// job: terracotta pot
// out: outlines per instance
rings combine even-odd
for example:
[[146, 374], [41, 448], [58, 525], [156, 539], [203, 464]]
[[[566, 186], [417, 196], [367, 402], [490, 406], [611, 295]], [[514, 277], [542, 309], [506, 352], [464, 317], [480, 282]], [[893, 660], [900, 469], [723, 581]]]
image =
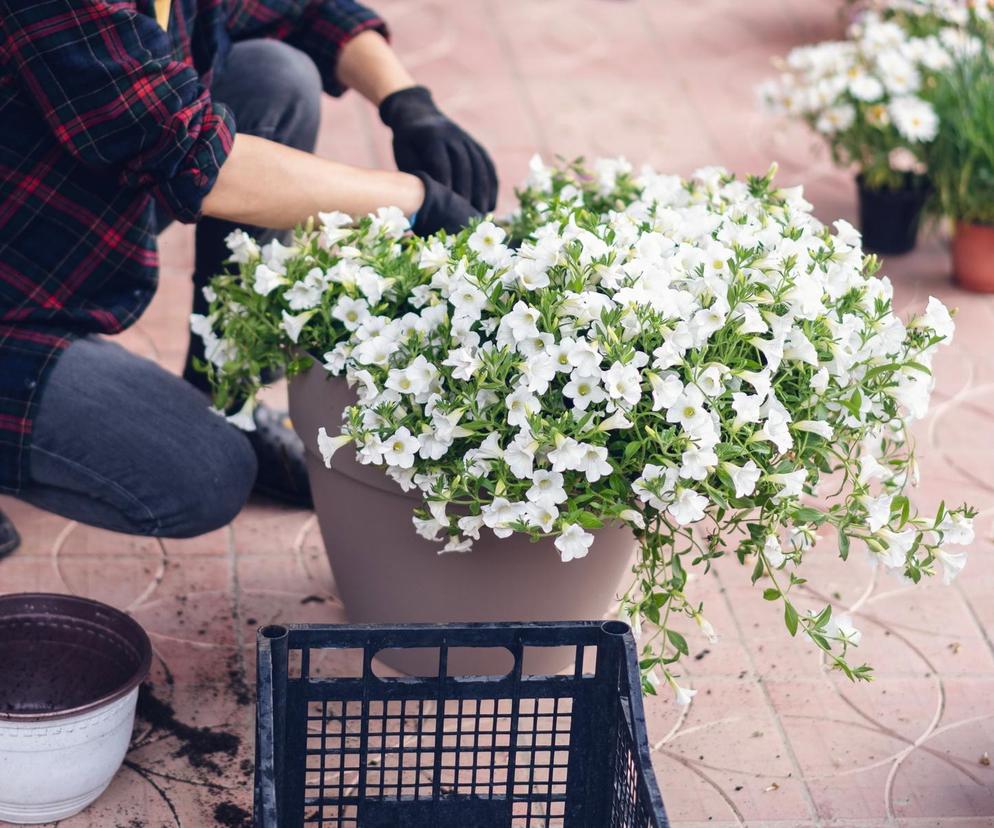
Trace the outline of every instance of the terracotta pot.
[[897, 189], [875, 189], [867, 187], [862, 175], [857, 176], [860, 227], [863, 238], [863, 247], [868, 251], [889, 255], [897, 255], [907, 253], [915, 247], [922, 210], [931, 192], [931, 185], [927, 179], [908, 173], [905, 177], [903, 186]]
[[957, 284], [967, 290], [985, 293], [994, 293], [994, 226], [957, 222], [952, 244], [953, 275]]
[[[610, 526], [600, 531], [587, 557], [563, 564], [551, 539], [533, 543], [522, 534], [499, 540], [486, 529], [469, 553], [439, 554], [441, 546], [417, 536], [411, 521], [412, 511], [421, 499], [418, 492], [404, 493], [381, 469], [359, 464], [347, 446], [335, 454], [331, 469], [326, 469], [317, 449], [316, 436], [320, 426], [337, 435], [343, 409], [356, 400], [344, 380], [330, 377], [318, 366], [290, 383], [290, 413], [295, 429], [305, 443], [310, 480], [322, 535], [346, 615], [351, 623], [415, 623], [588, 620], [601, 618], [612, 606], [630, 570], [636, 541], [627, 528]], [[450, 655], [449, 674], [500, 674], [509, 666], [508, 652], [472, 656]], [[385, 651], [380, 660], [403, 672], [427, 675], [435, 673], [435, 653]], [[532, 672], [556, 672], [574, 660], [571, 654], [555, 650], [528, 652], [524, 665]]]

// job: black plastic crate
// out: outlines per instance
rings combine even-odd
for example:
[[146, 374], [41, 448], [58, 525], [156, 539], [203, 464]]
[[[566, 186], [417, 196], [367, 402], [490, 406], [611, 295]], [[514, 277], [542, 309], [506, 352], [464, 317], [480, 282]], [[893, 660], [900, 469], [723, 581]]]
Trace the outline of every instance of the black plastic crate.
[[[638, 675], [637, 650], [627, 625], [619, 622], [569, 622], [565, 623], [380, 626], [294, 625], [264, 627], [258, 635], [258, 690], [255, 795], [255, 818], [258, 828], [317, 826], [327, 828], [665, 828], [668, 824], [651, 765]], [[380, 650], [419, 647], [438, 649], [438, 676], [382, 678], [373, 673], [372, 659]], [[448, 676], [449, 649], [504, 646], [513, 655], [513, 669], [505, 676]], [[534, 676], [522, 670], [526, 652], [533, 647], [575, 647], [572, 675]], [[322, 678], [316, 665], [325, 649], [361, 650], [361, 676]]]

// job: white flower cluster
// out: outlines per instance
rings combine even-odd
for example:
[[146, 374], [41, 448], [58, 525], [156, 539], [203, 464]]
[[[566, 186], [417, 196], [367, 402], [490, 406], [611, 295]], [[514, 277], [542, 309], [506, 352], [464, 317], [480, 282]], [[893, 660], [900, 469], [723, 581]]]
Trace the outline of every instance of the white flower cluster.
[[[688, 566], [733, 551], [775, 585], [765, 591], [784, 601], [788, 630], [802, 629], [849, 675], [863, 679], [868, 668], [848, 666], [844, 653], [859, 637], [842, 619], [797, 613], [791, 599], [796, 571], [824, 525], [835, 529], [843, 557], [859, 541], [879, 564], [916, 580], [940, 567], [949, 580], [965, 560], [948, 546], [970, 543], [972, 510], [941, 508], [933, 520], [915, 515], [902, 489], [913, 480], [913, 459], [905, 440], [908, 424], [928, 410], [934, 350], [954, 334], [950, 314], [937, 299], [905, 324], [893, 313], [890, 281], [874, 276], [875, 260], [863, 257], [858, 232], [841, 220], [833, 232], [815, 220], [800, 188], [777, 190], [769, 175], [740, 181], [719, 168], [702, 169], [686, 180], [645, 170], [636, 177], [624, 160], [599, 161], [592, 172], [546, 168], [537, 158], [510, 233], [488, 220], [457, 234], [422, 240], [404, 236], [404, 218], [384, 210], [349, 229], [338, 216], [299, 234], [281, 273], [256, 252], [237, 275], [217, 279], [213, 317], [242, 351], [225, 372], [268, 363], [259, 343], [276, 328], [289, 343], [325, 343], [324, 368], [347, 377], [360, 401], [345, 413], [342, 435], [316, 435], [325, 462], [352, 440], [360, 462], [383, 467], [405, 490], [419, 489], [426, 504], [414, 516], [416, 531], [448, 552], [467, 552], [484, 531], [552, 536], [564, 562], [595, 553], [596, 530], [611, 521], [630, 525], [643, 547], [624, 607], [636, 628], [646, 619], [662, 631], [647, 642], [643, 662], [676, 686], [670, 666], [687, 648], [665, 619], [688, 615], [711, 638], [714, 630], [684, 591]], [[816, 497], [819, 478], [839, 473], [845, 482], [827, 503]], [[291, 310], [310, 315], [300, 327], [286, 323]]]
[[966, 30], [974, 5], [962, 0], [888, 0], [862, 13], [849, 29], [847, 39], [796, 48], [779, 64], [780, 76], [759, 86], [760, 98], [771, 111], [801, 118], [829, 141], [839, 162], [855, 162], [865, 169], [883, 163], [895, 172], [923, 172], [923, 146], [935, 139], [940, 123], [929, 96], [934, 76], [951, 69], [956, 59], [981, 47], [981, 41]]

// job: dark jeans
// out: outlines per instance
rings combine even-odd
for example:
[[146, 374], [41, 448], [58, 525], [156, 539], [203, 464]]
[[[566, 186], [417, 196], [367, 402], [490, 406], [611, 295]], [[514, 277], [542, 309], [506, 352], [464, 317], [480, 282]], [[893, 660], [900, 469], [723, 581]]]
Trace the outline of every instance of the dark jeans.
[[[131, 534], [187, 538], [224, 526], [238, 513], [250, 493], [257, 472], [254, 452], [245, 436], [209, 410], [202, 377], [187, 369], [184, 380], [104, 339], [90, 336], [74, 342], [57, 363], [48, 378], [34, 427], [30, 460], [30, 481], [19, 497], [43, 509], [102, 528]], [[303, 150], [312, 150], [316, 141], [321, 85], [316, 67], [306, 55], [278, 41], [258, 40], [236, 44], [211, 90], [216, 100], [226, 103], [235, 114], [238, 132], [262, 136]], [[207, 309], [201, 291], [229, 255], [224, 240], [236, 225], [207, 218], [197, 225], [194, 312]], [[202, 354], [199, 340], [191, 339], [190, 356]]]

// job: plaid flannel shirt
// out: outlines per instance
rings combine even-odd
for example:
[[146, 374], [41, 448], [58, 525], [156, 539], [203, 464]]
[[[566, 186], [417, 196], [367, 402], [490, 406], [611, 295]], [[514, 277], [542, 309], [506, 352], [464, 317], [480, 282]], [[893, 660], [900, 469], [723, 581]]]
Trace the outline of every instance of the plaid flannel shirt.
[[15, 493], [29, 482], [28, 456], [32, 427], [47, 372], [76, 335], [114, 333], [126, 328], [144, 311], [156, 288], [158, 269], [153, 198], [180, 221], [195, 222], [231, 146], [236, 127], [230, 112], [209, 95], [210, 75], [234, 41], [264, 37], [280, 38], [310, 54], [321, 72], [326, 90], [335, 96], [345, 91], [336, 78], [337, 56], [344, 43], [368, 27], [386, 33], [382, 20], [352, 0], [173, 0], [167, 31], [157, 25], [153, 0], [0, 0], [0, 247], [0, 492]]

